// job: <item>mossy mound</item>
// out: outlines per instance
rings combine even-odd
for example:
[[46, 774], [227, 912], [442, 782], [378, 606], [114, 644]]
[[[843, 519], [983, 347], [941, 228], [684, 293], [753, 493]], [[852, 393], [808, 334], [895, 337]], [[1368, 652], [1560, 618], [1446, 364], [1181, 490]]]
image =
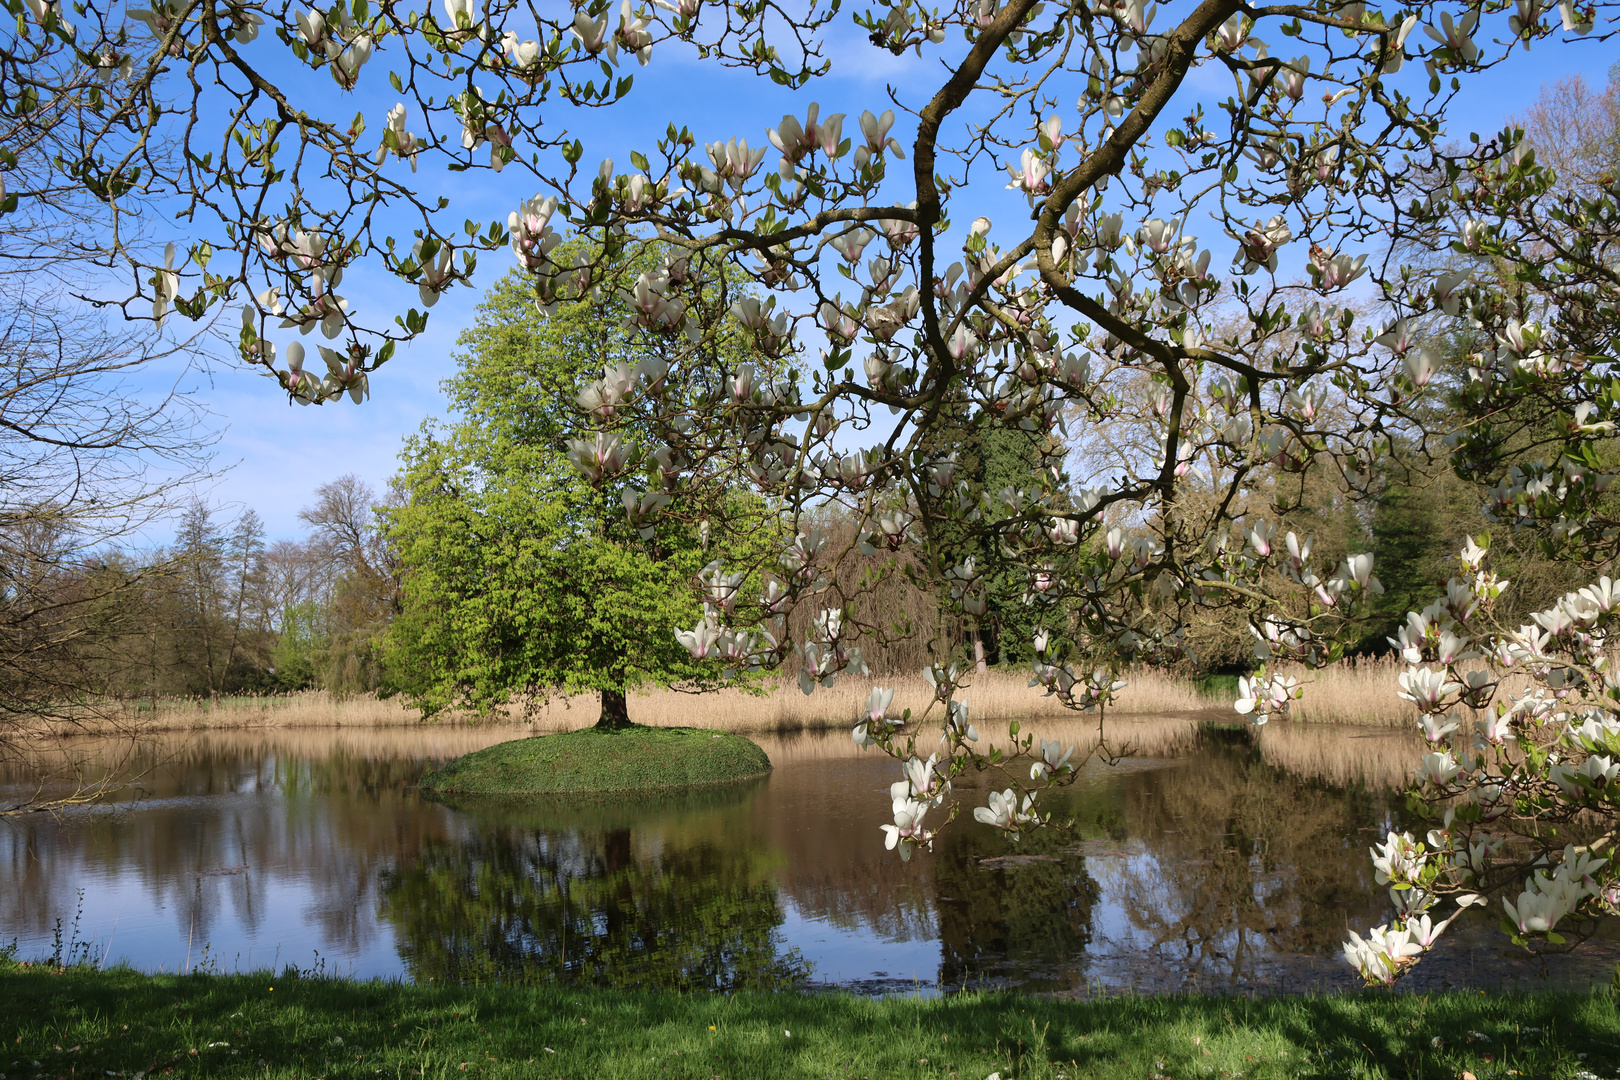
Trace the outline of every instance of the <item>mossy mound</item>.
[[423, 775], [418, 784], [424, 792], [449, 794], [528, 795], [647, 791], [736, 782], [765, 775], [772, 767], [762, 748], [740, 736], [696, 729], [635, 726], [613, 730], [588, 728], [572, 732], [516, 739], [465, 755]]

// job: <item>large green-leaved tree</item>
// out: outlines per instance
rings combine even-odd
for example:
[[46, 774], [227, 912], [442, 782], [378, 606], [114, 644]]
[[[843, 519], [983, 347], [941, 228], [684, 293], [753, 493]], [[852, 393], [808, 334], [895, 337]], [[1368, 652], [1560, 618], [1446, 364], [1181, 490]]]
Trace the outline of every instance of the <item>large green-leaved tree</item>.
[[[701, 621], [700, 581], [712, 531], [716, 548], [735, 532], [738, 515], [764, 510], [758, 502], [744, 508], [720, 491], [685, 493], [679, 504], [663, 504], [658, 461], [642, 447], [624, 451], [643, 456], [652, 473], [592, 485], [569, 461], [566, 437], [590, 385], [621, 366], [656, 372], [664, 342], [582, 304], [564, 305], [543, 319], [536, 311], [530, 284], [514, 272], [496, 283], [459, 339], [459, 370], [444, 386], [455, 414], [450, 422], [427, 425], [401, 452], [403, 504], [387, 512], [403, 575], [403, 609], [389, 633], [385, 660], [389, 682], [429, 714], [448, 708], [489, 709], [518, 697], [533, 704], [555, 694], [599, 693], [602, 727], [628, 726], [627, 692], [646, 684], [700, 687], [717, 681], [718, 671], [694, 659], [676, 640], [672, 628]], [[625, 493], [649, 511], [627, 518]]]

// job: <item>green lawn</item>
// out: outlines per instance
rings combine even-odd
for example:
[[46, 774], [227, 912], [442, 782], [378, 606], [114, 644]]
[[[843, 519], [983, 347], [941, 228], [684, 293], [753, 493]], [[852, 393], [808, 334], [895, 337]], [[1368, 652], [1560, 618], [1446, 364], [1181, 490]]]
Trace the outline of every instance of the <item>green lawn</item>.
[[545, 988], [441, 988], [280, 976], [162, 976], [0, 964], [0, 1071], [8, 1077], [239, 1077], [303, 1078], [510, 1077], [678, 1080], [754, 1078], [971, 1078], [1132, 1078], [1410, 1077], [1555, 1078], [1613, 1077], [1620, 1066], [1620, 1013], [1610, 995], [1375, 995], [1258, 999], [1202, 997], [1121, 998], [1085, 1003], [997, 994], [864, 999], [842, 994], [687, 995]]
[[591, 727], [571, 732], [514, 739], [459, 757], [420, 777], [423, 790], [452, 794], [493, 795], [607, 793], [663, 790], [693, 785], [738, 782], [767, 774], [772, 767], [763, 749], [742, 736], [698, 729], [634, 726], [610, 731]]

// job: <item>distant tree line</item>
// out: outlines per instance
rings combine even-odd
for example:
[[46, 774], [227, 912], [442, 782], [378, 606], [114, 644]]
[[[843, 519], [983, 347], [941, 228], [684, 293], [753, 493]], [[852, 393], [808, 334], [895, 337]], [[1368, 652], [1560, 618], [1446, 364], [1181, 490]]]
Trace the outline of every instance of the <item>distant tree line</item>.
[[314, 501], [298, 515], [310, 529], [304, 539], [267, 542], [260, 517], [251, 507], [234, 514], [197, 499], [184, 506], [172, 544], [152, 551], [103, 553], [83, 569], [88, 576], [118, 576], [126, 582], [106, 611], [101, 632], [86, 641], [79, 662], [79, 692], [134, 707], [163, 698], [217, 699], [223, 696], [324, 689], [341, 696], [377, 690], [381, 684], [380, 639], [398, 609], [398, 572], [391, 550], [374, 517], [380, 502], [371, 486], [350, 474], [316, 488]]

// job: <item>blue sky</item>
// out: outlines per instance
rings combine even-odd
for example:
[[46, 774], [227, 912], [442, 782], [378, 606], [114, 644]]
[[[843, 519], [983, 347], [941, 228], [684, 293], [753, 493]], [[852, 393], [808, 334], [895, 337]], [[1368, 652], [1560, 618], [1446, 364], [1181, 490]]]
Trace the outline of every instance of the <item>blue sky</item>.
[[[438, 384], [455, 369], [451, 356], [458, 330], [468, 323], [484, 289], [513, 264], [508, 252], [481, 258], [476, 287], [451, 290], [432, 310], [431, 327], [374, 377], [370, 403], [291, 407], [273, 382], [222, 357], [197, 379], [195, 390], [222, 429], [216, 462], [222, 470], [206, 497], [228, 507], [256, 509], [273, 539], [300, 535], [297, 515], [320, 484], [352, 472], [381, 489], [394, 471], [399, 444], [426, 420], [444, 416], [445, 406]], [[789, 111], [802, 116], [809, 100], [821, 101], [823, 114], [883, 109], [887, 84], [913, 105], [943, 80], [937, 59], [892, 56], [865, 43], [864, 35], [842, 16], [825, 52], [833, 62], [832, 73], [794, 94], [765, 79], [677, 56], [672, 48], [655, 53], [648, 68], [622, 67], [635, 73], [637, 86], [624, 103], [583, 116], [555, 115], [586, 143], [584, 166], [611, 155], [626, 172], [630, 149], [650, 150], [668, 122], [688, 125], [700, 141], [745, 137], [753, 145], [766, 145], [765, 131]], [[1545, 44], [1474, 81], [1452, 116], [1451, 136], [1492, 132], [1532, 102], [1544, 85], [1579, 72], [1601, 86], [1613, 54], [1601, 46]], [[533, 181], [514, 168], [497, 175], [486, 170], [449, 176], [424, 166], [419, 178], [426, 188], [438, 187], [455, 200], [455, 215], [487, 220], [503, 216], [536, 190]], [[341, 289], [356, 308], [414, 301], [414, 291], [392, 279], [353, 269]], [[954, 204], [952, 218], [963, 225], [978, 213], [1027, 214], [1022, 199], [989, 182]], [[376, 131], [395, 97], [385, 84], [387, 53], [377, 54], [357, 101]], [[1211, 73], [1207, 85], [1201, 72], [1189, 89], [1211, 104], [1231, 91], [1226, 75]], [[894, 133], [909, 147], [903, 116]], [[294, 337], [288, 331], [277, 341], [283, 349]], [[323, 85], [311, 92], [332, 93], [336, 88]]]

